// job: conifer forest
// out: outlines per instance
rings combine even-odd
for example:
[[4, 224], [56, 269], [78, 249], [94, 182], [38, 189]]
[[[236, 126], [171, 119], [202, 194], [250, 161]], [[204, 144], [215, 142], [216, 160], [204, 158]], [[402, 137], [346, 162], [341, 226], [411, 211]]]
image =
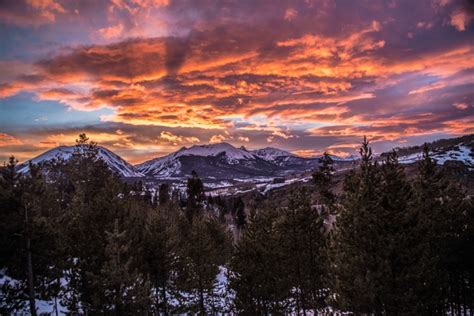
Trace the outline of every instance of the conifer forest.
[[394, 150], [381, 159], [374, 159], [369, 142], [363, 140], [356, 166], [345, 174], [337, 190], [332, 157], [327, 154], [322, 156], [320, 166], [305, 186], [286, 188], [276, 195], [228, 196], [207, 196], [197, 170], [188, 178], [185, 192], [174, 190], [167, 184], [161, 184], [156, 191], [145, 190], [142, 183], [126, 183], [109, 169], [97, 155], [97, 145], [82, 134], [78, 140], [72, 155], [68, 160], [57, 158], [40, 165], [29, 164], [29, 173], [19, 174], [14, 156], [0, 170], [1, 270], [7, 280], [1, 285], [0, 312], [6, 315], [21, 311], [34, 315], [44, 301], [52, 302], [53, 314], [88, 315], [164, 315], [187, 314], [216, 315], [339, 315], [346, 313], [357, 315], [470, 315], [473, 309], [474, 295], [474, 200], [456, 182], [447, 178], [429, 155], [429, 145], [424, 146], [422, 159], [418, 161], [413, 174], [408, 174]]

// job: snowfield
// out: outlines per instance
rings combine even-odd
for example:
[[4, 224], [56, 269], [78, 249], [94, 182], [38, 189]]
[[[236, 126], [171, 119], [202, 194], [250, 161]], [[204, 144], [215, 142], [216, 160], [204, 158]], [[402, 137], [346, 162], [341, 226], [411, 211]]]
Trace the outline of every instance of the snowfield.
[[[459, 161], [464, 163], [469, 169], [474, 170], [474, 154], [473, 149], [467, 146], [463, 145], [459, 145], [448, 151], [443, 151], [435, 149], [434, 151], [430, 153], [430, 157], [436, 161], [440, 165], [444, 165], [448, 161]], [[422, 152], [418, 152], [412, 154], [399, 157], [399, 162], [403, 164], [411, 164], [416, 162], [422, 159]]]

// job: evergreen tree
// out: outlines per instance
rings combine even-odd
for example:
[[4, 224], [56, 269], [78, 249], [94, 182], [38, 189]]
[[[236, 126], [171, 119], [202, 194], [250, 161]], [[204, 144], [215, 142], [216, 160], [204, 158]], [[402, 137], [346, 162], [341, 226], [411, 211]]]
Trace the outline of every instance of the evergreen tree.
[[198, 176], [196, 172], [193, 169], [191, 176], [187, 181], [187, 196], [186, 215], [189, 221], [192, 221], [193, 217], [197, 214], [202, 210], [202, 203], [205, 197], [204, 192], [204, 187], [202, 181]]
[[320, 166], [318, 170], [313, 173], [313, 182], [316, 186], [317, 192], [319, 193], [320, 203], [322, 205], [326, 208], [331, 208], [335, 202], [335, 196], [331, 191], [333, 184], [332, 175], [335, 171], [333, 165], [334, 162], [330, 155], [326, 151], [321, 159], [320, 157]]
[[355, 173], [350, 174], [346, 180], [342, 205], [338, 213], [332, 242], [331, 257], [332, 271], [334, 275], [334, 284], [333, 289], [336, 294], [336, 301], [340, 308], [356, 313], [381, 313], [385, 310], [378, 294], [381, 289], [381, 281], [384, 275], [389, 271], [384, 259], [385, 246], [380, 238], [383, 228], [383, 222], [379, 221], [381, 191], [379, 185], [381, 180], [379, 166], [373, 159], [371, 150], [365, 137], [360, 152], [361, 156], [360, 167]]
[[474, 208], [473, 201], [467, 197], [466, 193], [461, 187], [454, 183], [450, 183], [447, 190], [444, 201], [443, 206], [445, 210], [450, 216], [446, 224], [448, 225], [446, 235], [443, 239], [442, 266], [448, 276], [448, 295], [447, 299], [448, 303], [447, 309], [459, 315], [467, 313], [468, 310], [472, 310], [472, 305], [474, 302], [474, 273], [473, 275], [474, 256], [469, 249], [473, 249], [473, 226]]
[[10, 157], [9, 162], [0, 169], [0, 255], [0, 267], [5, 268], [17, 259], [13, 258], [18, 255], [19, 244], [18, 237], [21, 233], [24, 222], [24, 217], [19, 210], [21, 207], [21, 192], [18, 187], [18, 184], [20, 176], [16, 171], [16, 167], [17, 161], [14, 157]]
[[474, 311], [474, 254], [472, 250], [474, 247], [474, 198], [471, 196], [470, 198], [466, 197], [463, 202], [463, 206], [461, 219], [463, 225], [456, 243], [452, 248], [454, 253], [453, 256], [454, 262], [452, 270], [452, 283], [453, 285], [451, 290], [452, 300], [457, 307], [452, 309], [458, 311], [456, 313], [466, 315], [470, 311]]
[[119, 229], [118, 220], [114, 220], [114, 228], [112, 232], [106, 232], [106, 236], [107, 244], [105, 250], [106, 260], [98, 276], [91, 271], [91, 276], [98, 289], [102, 290], [95, 295], [103, 294], [105, 299], [104, 312], [110, 311], [115, 315], [125, 315], [138, 313], [142, 313], [147, 310], [150, 303], [149, 285], [142, 275], [132, 268], [132, 257], [130, 257], [130, 242], [127, 237], [126, 232]]
[[164, 205], [170, 201], [170, 188], [168, 184], [166, 183], [164, 183], [159, 186], [159, 205]]
[[454, 289], [455, 281], [449, 279], [457, 279], [456, 272], [458, 264], [456, 262], [456, 246], [463, 231], [463, 218], [465, 202], [464, 195], [460, 188], [450, 183], [442, 174], [436, 163], [430, 156], [429, 147], [425, 144], [423, 151], [423, 158], [419, 163], [417, 177], [415, 183], [415, 208], [417, 241], [416, 245], [419, 251], [417, 276], [414, 289], [418, 302], [416, 306], [419, 313], [445, 313], [448, 308], [447, 302], [450, 295], [450, 288]]
[[236, 294], [234, 301], [237, 314], [254, 315], [284, 314], [288, 310], [288, 300], [290, 296], [292, 284], [287, 276], [288, 272], [285, 262], [286, 257], [282, 245], [281, 235], [278, 231], [277, 223], [278, 213], [273, 207], [258, 210], [251, 219], [242, 237], [237, 244], [229, 266], [231, 273], [229, 279], [231, 288]]
[[325, 214], [319, 212], [317, 208], [311, 206], [309, 195], [305, 190], [295, 190], [289, 194], [287, 206], [281, 210], [277, 223], [279, 237], [281, 241], [282, 249], [285, 258], [284, 263], [287, 268], [286, 276], [292, 285], [296, 314], [300, 314], [301, 310], [305, 314], [309, 311], [315, 312], [325, 307], [325, 300], [328, 294], [325, 278], [327, 272], [326, 243], [326, 239], [324, 225]]
[[219, 272], [219, 266], [224, 265], [230, 254], [231, 241], [228, 232], [215, 220], [206, 218], [202, 215], [194, 217], [192, 222], [180, 220], [180, 242], [177, 250], [178, 258], [177, 267], [178, 271], [177, 276], [177, 285], [180, 290], [191, 294], [191, 298], [193, 298], [193, 304], [189, 307], [191, 312], [196, 312], [202, 315], [217, 312], [213, 310], [214, 290], [216, 277]]
[[169, 304], [169, 298], [170, 292], [175, 292], [175, 280], [174, 273], [176, 270], [176, 260], [179, 231], [177, 229], [177, 211], [172, 209], [174, 205], [166, 204], [166, 206], [161, 206], [153, 210], [149, 213], [145, 227], [145, 237], [143, 243], [143, 253], [144, 269], [149, 277], [155, 292], [154, 298], [155, 312], [167, 315], [171, 312]]
[[[97, 155], [98, 151], [97, 145], [89, 140], [85, 135], [80, 135], [73, 154], [67, 161], [58, 160], [52, 165], [50, 174], [52, 178], [62, 180], [55, 184], [60, 206], [55, 223], [60, 233], [60, 248], [63, 254], [64, 267], [68, 283], [67, 290], [64, 294], [64, 303], [71, 312], [80, 312], [89, 313], [102, 311], [106, 302], [104, 296], [99, 296], [100, 291], [99, 284], [90, 277], [101, 270], [107, 259], [105, 250], [107, 243], [105, 232], [114, 230], [114, 220], [118, 218], [121, 224], [129, 219], [130, 205], [129, 201], [131, 190], [114, 174], [108, 169], [106, 165]], [[66, 191], [62, 187], [58, 185], [65, 185]]]
[[[0, 181], [1, 191], [0, 195], [1, 217], [1, 243], [2, 255], [0, 261], [0, 268], [4, 268], [7, 275], [18, 281], [14, 287], [7, 285], [4, 290], [14, 297], [21, 297], [21, 292], [28, 300], [30, 314], [36, 315], [36, 298], [47, 298], [51, 289], [51, 279], [55, 277], [53, 270], [54, 265], [49, 256], [51, 252], [49, 246], [54, 247], [54, 241], [45, 223], [50, 197], [40, 168], [30, 163], [28, 175], [22, 176], [18, 175], [15, 170], [16, 162], [12, 156], [8, 165], [0, 169]], [[16, 308], [20, 308], [22, 304], [15, 302]]]
[[380, 291], [378, 295], [387, 315], [413, 315], [417, 312], [415, 307], [417, 299], [413, 292], [414, 276], [417, 272], [416, 266], [417, 250], [412, 247], [416, 242], [417, 237], [413, 226], [415, 219], [412, 212], [414, 195], [412, 187], [406, 176], [404, 167], [399, 164], [396, 152], [391, 152], [386, 157], [381, 166], [381, 181], [379, 217], [378, 221], [382, 223], [379, 239], [384, 247], [384, 251], [378, 254], [385, 256], [381, 259], [385, 262], [385, 273], [382, 277]]
[[239, 239], [242, 231], [246, 225], [247, 223], [247, 216], [245, 212], [245, 205], [241, 197], [238, 197], [235, 201], [234, 207], [235, 211], [235, 223], [237, 230], [238, 236], [237, 234], [237, 239]]

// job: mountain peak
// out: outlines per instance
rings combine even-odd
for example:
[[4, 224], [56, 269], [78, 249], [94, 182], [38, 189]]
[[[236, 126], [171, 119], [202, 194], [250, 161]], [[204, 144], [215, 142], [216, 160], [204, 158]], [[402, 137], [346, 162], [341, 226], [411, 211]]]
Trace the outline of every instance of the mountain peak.
[[[112, 171], [123, 177], [142, 177], [143, 174], [135, 170], [134, 166], [129, 163], [119, 156], [106, 148], [101, 146], [97, 146], [98, 150], [98, 155]], [[51, 149], [25, 162], [18, 167], [18, 172], [23, 173], [29, 172], [29, 162], [36, 164], [40, 164], [57, 159], [62, 159], [67, 160], [72, 156], [77, 146], [67, 146], [63, 145]]]
[[234, 146], [226, 142], [220, 142], [218, 143], [212, 143], [200, 145], [194, 145], [189, 148], [189, 149], [196, 148], [205, 148], [217, 150], [233, 149], [237, 149]]
[[179, 156], [187, 155], [200, 156], [216, 156], [221, 154], [225, 154], [225, 155], [230, 162], [235, 162], [239, 160], [246, 159], [254, 159], [254, 156], [250, 153], [244, 150], [235, 147], [228, 143], [223, 142], [221, 143], [210, 144], [202, 145], [195, 145], [183, 151], [179, 152]]
[[272, 161], [279, 157], [294, 157], [295, 155], [287, 151], [279, 149], [272, 147], [266, 147], [264, 148], [251, 151], [252, 153], [261, 158], [265, 160]]

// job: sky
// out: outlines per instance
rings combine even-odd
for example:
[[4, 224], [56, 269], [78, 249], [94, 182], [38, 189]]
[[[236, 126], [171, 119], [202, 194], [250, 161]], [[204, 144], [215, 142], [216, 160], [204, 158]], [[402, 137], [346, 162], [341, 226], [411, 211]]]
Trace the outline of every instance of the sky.
[[21, 162], [55, 146], [73, 144], [79, 133], [85, 132], [93, 140], [117, 153], [132, 163], [138, 163], [195, 144], [226, 142], [251, 149], [269, 146], [284, 149], [303, 156], [314, 156], [326, 151], [343, 156], [355, 153], [364, 135], [370, 139], [375, 152], [382, 152], [397, 146], [408, 146], [438, 139], [474, 133], [474, 1], [460, 0], [304, 0], [300, 1], [246, 0], [1, 0], [0, 6], [0, 162], [13, 155]]

